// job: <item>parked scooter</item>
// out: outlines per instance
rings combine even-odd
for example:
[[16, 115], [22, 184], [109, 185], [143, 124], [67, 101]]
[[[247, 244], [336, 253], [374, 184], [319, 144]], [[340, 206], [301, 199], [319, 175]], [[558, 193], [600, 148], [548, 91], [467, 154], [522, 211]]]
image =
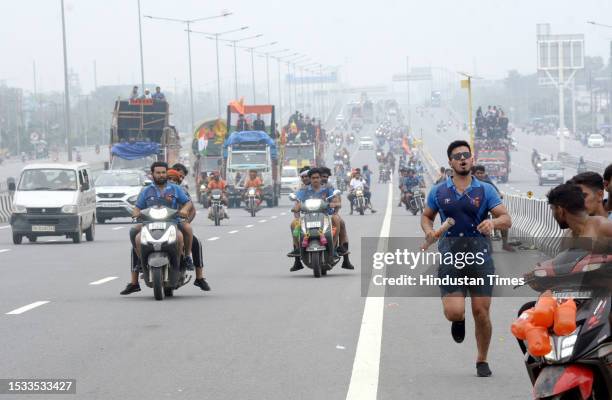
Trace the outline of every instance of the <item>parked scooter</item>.
[[[542, 337], [543, 350], [541, 354], [533, 355], [536, 342], [532, 335], [518, 341], [525, 358], [525, 363], [530, 380], [534, 386], [533, 391], [535, 399], [586, 399], [595, 400], [612, 398], [612, 349], [611, 326], [612, 254], [594, 254], [582, 249], [569, 249], [562, 252], [553, 259], [538, 264], [533, 271], [525, 275], [525, 281], [532, 289], [552, 296], [552, 304], [559, 309], [567, 302], [572, 301], [570, 309], [573, 313], [569, 327], [565, 332], [561, 332], [559, 312], [554, 312], [554, 324], [552, 328], [541, 328], [539, 333]], [[519, 311], [520, 318], [515, 323], [528, 322], [533, 325], [526, 326], [524, 333], [536, 323], [528, 320], [530, 311], [536, 303], [532, 301], [523, 305]], [[533, 343], [529, 343], [530, 337]]]

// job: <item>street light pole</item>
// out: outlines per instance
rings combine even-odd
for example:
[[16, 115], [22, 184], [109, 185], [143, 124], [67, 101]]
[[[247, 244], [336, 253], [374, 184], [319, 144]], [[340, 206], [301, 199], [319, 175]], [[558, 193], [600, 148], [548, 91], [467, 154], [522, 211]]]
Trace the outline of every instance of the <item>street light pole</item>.
[[252, 48], [250, 48], [251, 57], [252, 75], [252, 80], [253, 100], [253, 104], [257, 104], [256, 97], [255, 75], [254, 66], [254, 49]]
[[233, 13], [227, 12], [223, 12], [222, 14], [213, 16], [194, 19], [179, 19], [160, 17], [156, 17], [148, 15], [144, 16], [151, 19], [170, 21], [171, 22], [177, 22], [186, 24], [188, 48], [189, 77], [190, 105], [190, 114], [191, 124], [190, 131], [193, 132], [195, 123], [194, 111], [193, 90], [192, 68], [191, 47], [190, 35], [191, 31], [190, 27], [192, 23], [198, 22], [200, 21], [226, 17]]
[[62, 37], [63, 39], [63, 53], [64, 69], [65, 103], [65, 108], [64, 112], [66, 135], [66, 144], [68, 157], [68, 161], [72, 161], [72, 155], [71, 138], [70, 131], [71, 127], [70, 116], [70, 109], [69, 86], [68, 68], [67, 53], [66, 36], [64, 8], [64, 0], [60, 0], [61, 4]]
[[140, 59], [141, 75], [141, 89], [144, 94], [145, 87], [144, 89], [145, 84], [144, 71], [143, 45], [142, 38], [142, 30], [141, 15], [141, 11], [140, 0], [137, 1], [138, 9], [138, 16], [139, 38]]

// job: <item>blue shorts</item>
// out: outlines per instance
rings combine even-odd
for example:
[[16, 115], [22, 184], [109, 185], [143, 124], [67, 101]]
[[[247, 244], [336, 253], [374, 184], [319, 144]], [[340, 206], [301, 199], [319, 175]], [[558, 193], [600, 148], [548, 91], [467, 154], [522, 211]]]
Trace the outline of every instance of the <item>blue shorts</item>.
[[484, 282], [478, 285], [456, 285], [452, 284], [446, 285], [439, 285], [442, 297], [452, 293], [461, 293], [466, 297], [469, 290], [471, 297], [492, 297], [493, 286], [490, 282], [488, 275], [493, 275], [495, 271], [494, 263], [492, 259], [488, 259], [481, 265], [476, 264], [468, 265], [461, 269], [456, 268], [453, 264], [440, 264], [438, 270], [438, 278], [443, 278], [447, 276], [454, 278], [481, 278]]

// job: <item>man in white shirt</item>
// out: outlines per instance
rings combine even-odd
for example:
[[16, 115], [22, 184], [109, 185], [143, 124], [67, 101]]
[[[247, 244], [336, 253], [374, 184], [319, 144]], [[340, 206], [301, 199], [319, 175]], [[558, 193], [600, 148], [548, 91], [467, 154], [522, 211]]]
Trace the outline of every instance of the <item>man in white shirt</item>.
[[352, 178], [349, 184], [350, 190], [347, 197], [351, 206], [350, 214], [353, 215], [353, 201], [355, 197], [355, 191], [362, 188], [364, 196], [366, 200], [366, 207], [370, 209], [371, 213], [375, 213], [377, 211], [372, 207], [371, 200], [371, 193], [367, 184], [365, 180], [361, 176], [360, 170], [357, 168], [354, 173]]

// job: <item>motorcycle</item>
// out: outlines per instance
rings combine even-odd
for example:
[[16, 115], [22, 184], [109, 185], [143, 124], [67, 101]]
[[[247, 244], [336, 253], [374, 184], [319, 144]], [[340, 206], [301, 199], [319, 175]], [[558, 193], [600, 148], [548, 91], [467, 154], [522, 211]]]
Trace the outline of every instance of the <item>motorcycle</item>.
[[355, 138], [353, 134], [350, 134], [347, 138], [347, 143], [349, 146], [354, 144], [355, 142]]
[[[586, 399], [595, 400], [612, 398], [612, 365], [611, 308], [612, 254], [593, 254], [586, 250], [573, 248], [563, 251], [553, 259], [538, 264], [533, 271], [525, 275], [525, 283], [538, 292], [550, 291], [557, 300], [573, 299], [576, 304], [576, 328], [572, 333], [563, 336], [550, 332], [551, 351], [543, 356], [534, 356], [529, 353], [525, 341], [517, 339], [522, 352], [525, 356], [525, 363], [529, 377], [533, 385], [534, 399]], [[519, 311], [519, 316], [536, 304], [532, 301], [523, 305]]]
[[381, 166], [379, 170], [379, 178], [378, 183], [388, 183], [390, 179], [390, 170], [386, 168], [383, 166]]
[[204, 209], [209, 207], [209, 201], [208, 190], [207, 185], [203, 184], [201, 185], [200, 186], [200, 190], [199, 201], [202, 205]]
[[178, 211], [165, 207], [158, 206], [142, 210], [140, 219], [143, 224], [141, 232], [141, 263], [142, 276], [147, 286], [153, 288], [155, 300], [163, 300], [165, 296], [172, 297], [175, 290], [188, 283], [191, 279], [191, 275], [187, 276], [185, 267], [180, 261], [180, 254], [177, 244], [178, 228], [175, 218]]
[[336, 137], [335, 142], [336, 147], [338, 147], [338, 148], [342, 146], [342, 138], [338, 137]]
[[350, 169], [350, 159], [348, 154], [344, 154], [343, 153], [342, 160], [344, 164], [347, 169]]
[[338, 174], [337, 176], [336, 174], [336, 186], [341, 193], [343, 193], [345, 190], [346, 192], [346, 183], [344, 179], [343, 178], [342, 174]]
[[417, 188], [414, 188], [409, 190], [411, 194], [411, 199], [406, 205], [406, 209], [410, 211], [414, 215], [418, 213], [422, 214], [424, 210], [425, 206], [425, 202], [424, 195], [421, 190]]
[[222, 193], [220, 189], [213, 189], [211, 192], [210, 198], [211, 216], [214, 222], [215, 226], [220, 226], [221, 219], [224, 219], [225, 215], [221, 200], [222, 200]]
[[247, 191], [246, 199], [245, 204], [246, 202], [246, 210], [250, 213], [251, 217], [255, 217], [258, 210], [257, 203], [257, 196], [256, 189], [254, 188], [249, 188]]
[[359, 188], [355, 189], [354, 193], [353, 202], [353, 209], [357, 211], [360, 215], [364, 215], [365, 210], [367, 205], [366, 203], [366, 199], [364, 194], [363, 189]]
[[[326, 199], [308, 199], [301, 204], [300, 215], [300, 234], [299, 238], [300, 248], [300, 259], [303, 264], [313, 270], [314, 277], [318, 278], [327, 274], [340, 259], [340, 257], [334, 257], [333, 245], [332, 226], [331, 218], [327, 213], [328, 203], [334, 197], [340, 194], [340, 190], [335, 190], [332, 195]], [[288, 196], [293, 201], [299, 201], [294, 193]]]
[[579, 163], [576, 170], [577, 174], [581, 174], [582, 173], [587, 172], [587, 168], [586, 163]]

